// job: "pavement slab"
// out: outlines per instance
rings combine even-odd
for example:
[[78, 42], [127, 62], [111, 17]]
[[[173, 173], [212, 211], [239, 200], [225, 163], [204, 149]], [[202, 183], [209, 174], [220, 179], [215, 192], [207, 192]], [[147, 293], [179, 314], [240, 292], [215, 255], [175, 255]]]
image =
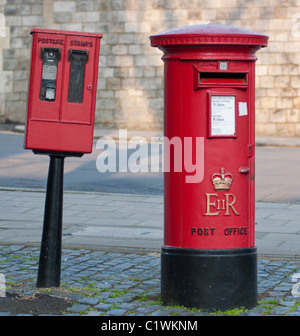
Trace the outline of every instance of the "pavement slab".
[[[70, 192], [65, 190], [64, 195], [63, 226], [63, 248], [79, 248], [108, 251], [112, 249], [119, 251], [148, 252], [160, 252], [163, 241], [163, 197], [150, 195], [132, 195], [107, 193]], [[280, 202], [276, 203], [257, 201], [255, 224], [256, 243], [259, 257], [269, 257], [300, 258], [300, 204], [296, 203]], [[45, 192], [41, 190], [20, 190], [12, 189], [0, 189], [0, 203], [2, 207], [0, 214], [0, 244], [23, 244], [35, 246], [40, 246], [44, 212]]]

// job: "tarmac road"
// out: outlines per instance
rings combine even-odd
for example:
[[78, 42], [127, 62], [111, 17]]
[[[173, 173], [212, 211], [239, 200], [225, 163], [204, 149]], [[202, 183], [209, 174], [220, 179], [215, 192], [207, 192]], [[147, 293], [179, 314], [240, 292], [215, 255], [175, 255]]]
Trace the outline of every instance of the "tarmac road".
[[[103, 192], [148, 195], [163, 195], [163, 173], [100, 173], [96, 170], [96, 161], [101, 149], [95, 149], [96, 140], [92, 154], [85, 155], [81, 158], [66, 158], [64, 174], [64, 191], [80, 191]], [[299, 175], [300, 159], [300, 147], [282, 147], [256, 146], [256, 200], [272, 202], [300, 202], [300, 179]], [[35, 188], [46, 189], [49, 161], [49, 156], [35, 155], [29, 150], [23, 150], [23, 134], [1, 131], [0, 136], [0, 187], [11, 188]]]
[[300, 163], [300, 148], [298, 147], [293, 148], [281, 147], [256, 147], [256, 178], [255, 182], [256, 192], [256, 200], [260, 200], [270, 202], [300, 202], [300, 177], [299, 173]]
[[[163, 177], [162, 173], [133, 173], [129, 172], [123, 173], [98, 173], [96, 166], [96, 160], [101, 151], [95, 148], [96, 141], [94, 141], [93, 153], [84, 155], [82, 158], [66, 158], [65, 162], [64, 177], [64, 190], [69, 191], [111, 192], [116, 193], [138, 194], [163, 195]], [[23, 150], [23, 134], [19, 134], [8, 132], [0, 132], [0, 187], [23, 188], [38, 188], [45, 189], [46, 187], [49, 163], [49, 157], [42, 155], [34, 155], [31, 150]]]

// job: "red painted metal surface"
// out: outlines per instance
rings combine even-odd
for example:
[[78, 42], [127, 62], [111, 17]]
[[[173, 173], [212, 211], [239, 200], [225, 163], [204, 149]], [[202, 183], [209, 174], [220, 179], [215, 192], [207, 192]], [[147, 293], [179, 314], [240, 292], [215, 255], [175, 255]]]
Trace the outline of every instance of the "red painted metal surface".
[[[28, 98], [28, 110], [24, 148], [26, 149], [67, 152], [90, 153], [92, 149], [92, 145], [97, 86], [99, 54], [101, 34], [75, 32], [43, 29], [34, 29], [30, 32], [33, 36], [30, 80]], [[78, 85], [78, 96], [81, 92], [82, 99], [75, 102], [69, 98], [69, 87], [77, 81], [75, 70], [70, 81], [71, 55], [72, 51], [81, 57], [86, 57], [86, 62], [80, 69], [82, 77]], [[42, 78], [50, 80], [55, 87], [47, 99], [41, 98], [41, 86]], [[43, 63], [43, 50], [50, 51], [59, 54], [56, 67]]]
[[[150, 37], [152, 47], [159, 47], [164, 54], [162, 59], [165, 63], [165, 83], [164, 136], [170, 139], [179, 137], [183, 145], [188, 137], [192, 137], [194, 147], [196, 138], [202, 138], [204, 142], [204, 175], [202, 181], [195, 183], [187, 183], [185, 178], [192, 174], [184, 170], [175, 173], [171, 166], [170, 172], [165, 172], [165, 193], [164, 246], [197, 249], [231, 249], [251, 247], [255, 246], [254, 237], [254, 214], [255, 202], [254, 193], [255, 104], [255, 52], [261, 48], [267, 46], [268, 37], [261, 34], [240, 28], [209, 24], [175, 29]], [[193, 162], [197, 161], [196, 152], [202, 149], [193, 147]]]

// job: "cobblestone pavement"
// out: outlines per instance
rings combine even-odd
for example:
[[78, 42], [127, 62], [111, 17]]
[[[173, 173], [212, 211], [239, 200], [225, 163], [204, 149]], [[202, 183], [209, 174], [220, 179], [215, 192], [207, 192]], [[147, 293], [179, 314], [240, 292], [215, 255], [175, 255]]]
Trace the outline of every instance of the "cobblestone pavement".
[[39, 251], [38, 247], [27, 247], [23, 245], [11, 245], [9, 246], [0, 246], [0, 273], [5, 277], [6, 291], [6, 298], [0, 298], [3, 300], [16, 295], [15, 300], [27, 300], [36, 301], [41, 299], [41, 293], [47, 294], [48, 298], [63, 298], [69, 305], [61, 311], [58, 306], [51, 311], [46, 313], [42, 309], [36, 314], [30, 308], [30, 302], [27, 306], [27, 310], [13, 311], [9, 309], [2, 311], [0, 306], [0, 316], [25, 315], [98, 316], [189, 316], [226, 315], [259, 316], [263, 315], [288, 316], [300, 316], [300, 288], [298, 288], [300, 277], [300, 260], [258, 258], [258, 284], [259, 304], [251, 310], [247, 311], [242, 309], [233, 311], [209, 313], [199, 310], [192, 310], [181, 307], [163, 306], [160, 301], [160, 257], [158, 253], [139, 254], [131, 253], [118, 253], [77, 249], [62, 249], [61, 285], [59, 288], [43, 289], [37, 289], [36, 285]]

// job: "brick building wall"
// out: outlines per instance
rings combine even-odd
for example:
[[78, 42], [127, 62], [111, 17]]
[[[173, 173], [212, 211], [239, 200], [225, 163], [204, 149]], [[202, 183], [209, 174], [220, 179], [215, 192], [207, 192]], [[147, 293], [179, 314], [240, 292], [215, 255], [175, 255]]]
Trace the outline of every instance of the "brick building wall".
[[163, 122], [163, 63], [161, 59], [162, 53], [156, 48], [150, 48], [149, 35], [176, 27], [195, 24], [216, 23], [237, 26], [257, 31], [270, 36], [269, 47], [258, 52], [256, 89], [256, 134], [273, 135], [300, 136], [300, 0], [120, 0], [63, 1], [47, 0], [0, 0], [0, 122], [9, 121], [23, 123], [25, 119], [31, 40], [29, 34], [32, 27], [93, 32], [99, 32], [104, 34], [101, 45], [96, 117], [96, 122], [107, 127], [121, 127], [141, 129], [161, 129]]

